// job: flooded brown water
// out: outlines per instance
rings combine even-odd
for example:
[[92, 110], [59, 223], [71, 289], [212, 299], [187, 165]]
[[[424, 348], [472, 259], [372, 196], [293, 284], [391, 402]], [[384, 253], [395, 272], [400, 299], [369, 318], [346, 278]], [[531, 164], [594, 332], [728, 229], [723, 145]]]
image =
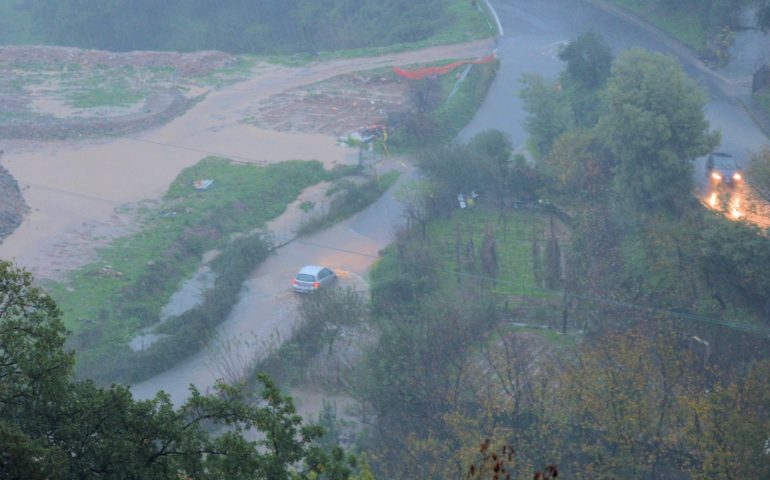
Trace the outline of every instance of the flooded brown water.
[[[116, 217], [116, 207], [159, 198], [182, 169], [209, 155], [219, 155], [239, 161], [262, 164], [293, 159], [316, 159], [327, 165], [355, 163], [356, 157], [351, 149], [338, 145], [333, 137], [317, 134], [267, 131], [241, 122], [250, 111], [262, 100], [291, 88], [306, 85], [346, 73], [397, 64], [402, 65], [439, 59], [480, 56], [489, 52], [490, 42], [485, 40], [378, 57], [345, 59], [322, 62], [303, 67], [287, 67], [261, 64], [255, 68], [253, 78], [208, 94], [206, 98], [187, 112], [166, 125], [140, 134], [99, 140], [34, 142], [20, 141], [4, 142], [3, 164], [18, 181], [31, 211], [21, 226], [0, 245], [0, 258], [14, 259], [40, 277], [52, 277], [60, 273], [53, 266], [58, 263], [60, 270], [72, 269], [90, 260], [88, 253], [111, 237], [125, 233], [125, 220]], [[99, 239], [94, 231], [93, 225], [99, 225]], [[74, 257], [63, 261], [62, 256]]]

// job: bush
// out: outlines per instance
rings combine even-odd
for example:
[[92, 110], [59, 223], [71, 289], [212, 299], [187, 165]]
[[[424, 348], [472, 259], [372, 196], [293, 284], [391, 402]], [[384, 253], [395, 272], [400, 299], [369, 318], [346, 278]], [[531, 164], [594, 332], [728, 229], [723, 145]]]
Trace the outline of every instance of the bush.
[[389, 188], [394, 184], [399, 175], [399, 172], [390, 172], [378, 178], [372, 178], [361, 184], [357, 184], [347, 179], [341, 180], [327, 192], [327, 195], [337, 195], [332, 201], [327, 214], [314, 217], [303, 224], [298, 230], [298, 235], [307, 235], [325, 228], [349, 217], [365, 208], [376, 201]]
[[[120, 382], [133, 383], [138, 382], [163, 371], [170, 366], [195, 353], [208, 342], [216, 327], [227, 319], [231, 310], [236, 303], [243, 283], [256, 266], [266, 259], [272, 249], [269, 242], [259, 234], [235, 239], [211, 264], [211, 270], [217, 275], [214, 287], [205, 293], [202, 304], [178, 316], [170, 318], [156, 329], [156, 333], [169, 335], [162, 338], [142, 352], [132, 352], [122, 344], [112, 357], [115, 361], [101, 372], [95, 380], [100, 381], [113, 381], [117, 378]], [[131, 369], [126, 369], [125, 365], [131, 365]]]

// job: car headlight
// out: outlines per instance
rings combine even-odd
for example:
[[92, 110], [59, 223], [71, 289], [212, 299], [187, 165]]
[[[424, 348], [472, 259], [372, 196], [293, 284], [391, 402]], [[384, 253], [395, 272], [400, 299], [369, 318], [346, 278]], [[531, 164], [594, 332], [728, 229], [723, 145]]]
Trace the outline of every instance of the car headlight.
[[739, 173], [735, 173], [732, 178], [736, 181], [741, 181], [742, 179], [742, 175]]
[[720, 173], [716, 172], [712, 172], [711, 174], [711, 178], [718, 181], [721, 180], [722, 180], [722, 176]]

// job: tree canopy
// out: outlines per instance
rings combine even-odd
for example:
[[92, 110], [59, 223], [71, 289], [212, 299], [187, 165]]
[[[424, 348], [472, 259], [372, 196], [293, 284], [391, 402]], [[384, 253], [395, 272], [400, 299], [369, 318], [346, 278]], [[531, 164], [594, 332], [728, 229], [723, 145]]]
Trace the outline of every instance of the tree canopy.
[[566, 63], [565, 78], [568, 81], [576, 82], [588, 89], [595, 89], [602, 85], [609, 76], [613, 59], [612, 50], [604, 38], [594, 30], [590, 30], [569, 43], [559, 52], [559, 58]]
[[453, 14], [441, 0], [397, 0], [386, 2], [370, 0], [286, 0], [279, 2], [267, 2], [260, 0], [225, 0], [214, 2], [199, 0], [169, 0], [161, 2], [150, 0], [32, 0], [17, 7], [25, 11], [32, 24], [28, 27], [46, 43], [117, 51], [138, 50], [174, 50], [189, 51], [214, 49], [237, 53], [286, 53], [377, 46], [420, 41], [431, 36], [454, 21]]
[[711, 151], [719, 142], [719, 134], [710, 132], [704, 113], [706, 97], [693, 81], [687, 78], [680, 67], [672, 57], [636, 49], [624, 53], [614, 64], [604, 96], [606, 109], [597, 127], [618, 163], [615, 173], [615, 189], [618, 197], [637, 207], [677, 209], [683, 202], [690, 199], [693, 186], [693, 169], [692, 160]]
[[[249, 398], [241, 387], [219, 383], [214, 394], [204, 395], [191, 386], [189, 399], [177, 409], [162, 391], [152, 400], [134, 400], [128, 387], [116, 385], [103, 389], [90, 382], [72, 381], [73, 353], [64, 351], [66, 335], [60, 312], [50, 297], [33, 284], [32, 275], [0, 260], [0, 478], [48, 479], [135, 478], [150, 479], [189, 478], [204, 479], [271, 479], [306, 478], [312, 471], [317, 479], [345, 479], [350, 477], [355, 462], [340, 451], [326, 453], [314, 442], [324, 434], [320, 427], [303, 424], [290, 397], [284, 396], [268, 377], [259, 376], [260, 396], [255, 400]], [[246, 439], [249, 431], [257, 440]]]

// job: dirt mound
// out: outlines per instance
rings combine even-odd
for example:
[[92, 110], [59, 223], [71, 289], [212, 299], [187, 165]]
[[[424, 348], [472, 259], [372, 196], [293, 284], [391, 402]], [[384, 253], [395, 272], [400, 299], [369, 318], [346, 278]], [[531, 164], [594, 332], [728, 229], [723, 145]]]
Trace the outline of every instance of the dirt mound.
[[176, 91], [159, 92], [151, 96], [145, 101], [143, 107], [139, 113], [135, 113], [104, 118], [94, 117], [90, 118], [50, 119], [28, 123], [18, 124], [0, 124], [0, 138], [9, 139], [28, 139], [39, 140], [118, 135], [141, 130], [168, 122], [176, 116], [185, 112], [196, 100], [188, 99]]
[[270, 130], [330, 134], [337, 136], [346, 135], [366, 125], [384, 123], [390, 113], [409, 110], [408, 81], [389, 73], [368, 75], [360, 73], [338, 76], [331, 79], [308, 86], [292, 89], [266, 99], [247, 115], [246, 122]]
[[187, 53], [151, 51], [119, 52], [114, 52], [95, 50], [85, 50], [67, 47], [35, 46], [5, 46], [0, 48], [0, 64], [15, 64], [60, 65], [65, 64], [73, 66], [90, 67], [103, 66], [111, 68], [131, 67], [136, 68], [174, 68], [180, 75], [187, 76], [205, 75], [218, 69], [234, 65], [238, 61], [236, 57], [223, 52], [213, 51], [204, 51]]
[[[0, 166], [0, 198], [3, 202], [0, 202], [0, 241], [14, 231], [21, 223], [28, 208], [22, 196], [16, 181], [4, 167]], [[0, 159], [3, 153], [0, 150]]]

